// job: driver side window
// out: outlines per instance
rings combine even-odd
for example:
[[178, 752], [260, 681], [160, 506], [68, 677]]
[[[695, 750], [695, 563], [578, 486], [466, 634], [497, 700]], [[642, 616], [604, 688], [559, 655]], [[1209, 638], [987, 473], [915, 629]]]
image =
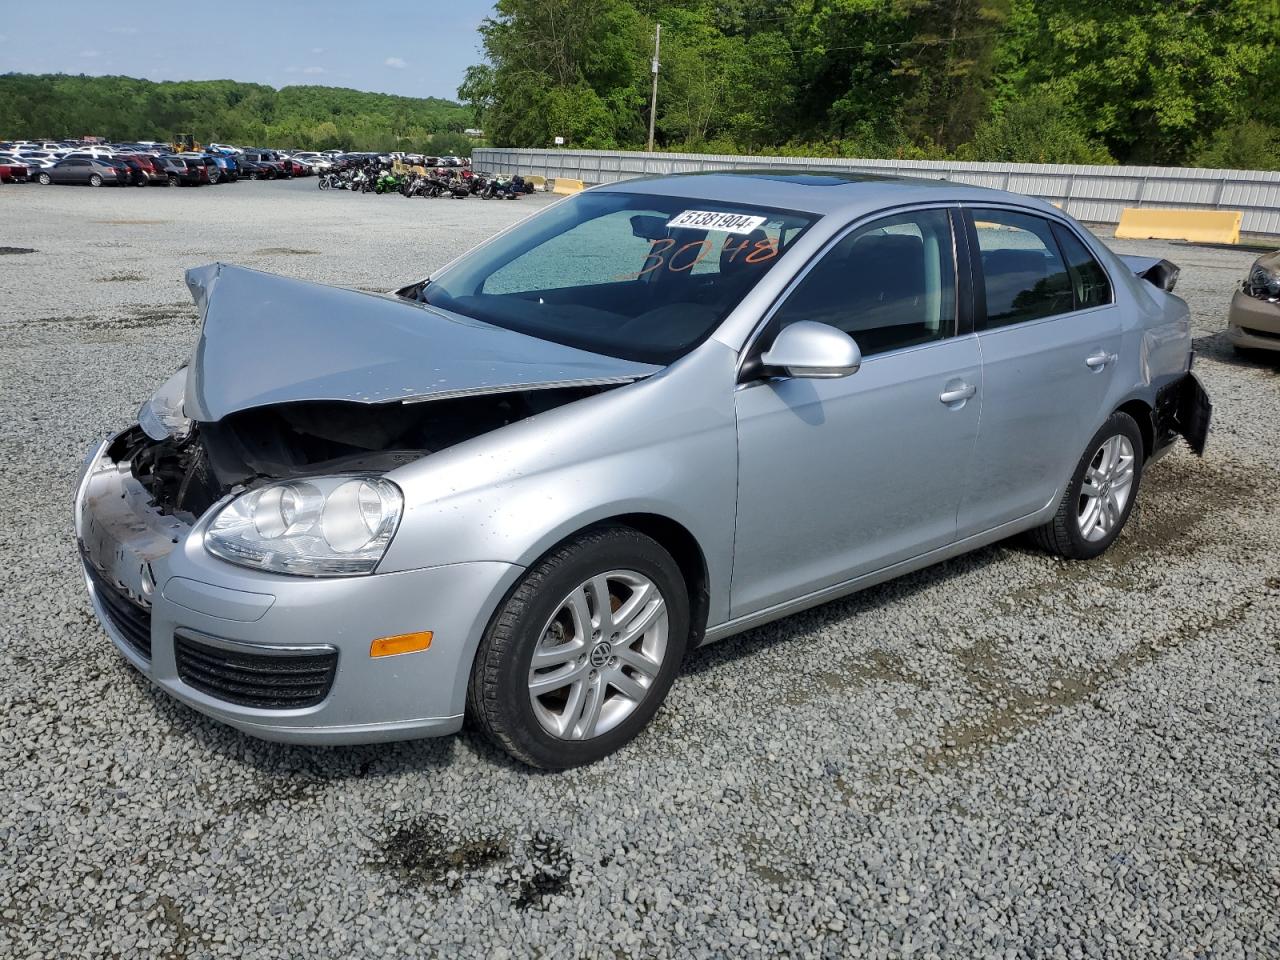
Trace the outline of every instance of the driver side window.
[[803, 319], [827, 323], [851, 335], [865, 356], [951, 337], [956, 331], [955, 253], [950, 218], [946, 210], [926, 210], [888, 217], [859, 228], [838, 241], [808, 272], [775, 315], [776, 330]]

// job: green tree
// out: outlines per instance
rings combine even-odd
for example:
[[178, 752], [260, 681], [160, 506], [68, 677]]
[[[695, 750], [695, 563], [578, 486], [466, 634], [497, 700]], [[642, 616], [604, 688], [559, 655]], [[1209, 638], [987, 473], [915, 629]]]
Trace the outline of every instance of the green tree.
[[961, 146], [957, 154], [959, 158], [992, 162], [1064, 163], [1075, 164], [1107, 164], [1115, 163], [1103, 145], [1087, 137], [1078, 113], [1049, 90], [1036, 90], [1024, 98], [1007, 105], [999, 116], [992, 117], [980, 125], [971, 142]]
[[1123, 162], [1179, 163], [1186, 159], [1192, 147], [1238, 113], [1242, 94], [1255, 88], [1260, 73], [1274, 68], [1280, 21], [1274, 0], [1165, 0], [1157, 5], [1143, 0], [1035, 0], [1033, 19], [1021, 24], [1020, 56], [1003, 66], [1018, 73], [1022, 87], [1045, 86], [1053, 89], [1063, 101], [1074, 104], [1087, 135], [1101, 137], [1113, 155]]
[[1247, 119], [1221, 128], [1197, 146], [1192, 162], [1195, 166], [1215, 168], [1261, 170], [1280, 170], [1280, 128], [1251, 119]]
[[13, 138], [101, 136], [118, 140], [167, 140], [178, 132], [193, 132], [201, 142], [217, 141], [297, 147], [354, 147], [358, 141], [370, 148], [395, 145], [408, 131], [420, 131], [419, 140], [438, 132], [464, 129], [470, 112], [459, 104], [436, 98], [409, 98], [320, 86], [287, 87], [278, 91], [266, 86], [223, 80], [156, 83], [131, 77], [0, 74], [0, 135]]
[[487, 112], [493, 107], [496, 97], [495, 77], [493, 68], [487, 64], [479, 64], [468, 67], [462, 84], [458, 87], [457, 94], [460, 101], [472, 110], [472, 119], [475, 126], [481, 129], [485, 128]]
[[645, 64], [643, 57], [644, 22], [632, 4], [621, 0], [498, 0], [494, 16], [485, 20], [480, 29], [483, 45], [492, 67], [491, 106], [486, 112], [485, 127], [489, 139], [497, 145], [547, 145], [557, 135], [578, 146], [610, 147], [633, 140], [640, 130]]

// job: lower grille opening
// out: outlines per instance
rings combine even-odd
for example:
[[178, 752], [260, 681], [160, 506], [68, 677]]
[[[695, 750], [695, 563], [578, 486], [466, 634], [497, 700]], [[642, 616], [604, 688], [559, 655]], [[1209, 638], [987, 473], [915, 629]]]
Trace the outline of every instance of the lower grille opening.
[[226, 649], [180, 634], [175, 637], [175, 657], [178, 676], [188, 686], [214, 697], [239, 705], [265, 709], [295, 709], [320, 704], [328, 694], [335, 678], [338, 655], [336, 651], [326, 650], [315, 653], [296, 653], [281, 651], [266, 653]]
[[90, 563], [86, 562], [85, 567], [95, 594], [111, 625], [137, 654], [149, 661], [151, 657], [151, 613], [149, 609], [140, 605], [123, 593], [120, 588], [111, 583]]
[[1266, 331], [1245, 327], [1240, 328], [1247, 334], [1255, 337], [1280, 340], [1280, 334], [1274, 332]]

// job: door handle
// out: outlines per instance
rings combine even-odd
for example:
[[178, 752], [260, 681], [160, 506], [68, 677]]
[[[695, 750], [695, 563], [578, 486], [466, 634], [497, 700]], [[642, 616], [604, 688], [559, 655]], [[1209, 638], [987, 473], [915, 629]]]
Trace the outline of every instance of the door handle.
[[1117, 354], [1100, 351], [1086, 358], [1085, 362], [1088, 367], [1096, 371], [1101, 370], [1111, 363], [1117, 360]]
[[958, 386], [943, 391], [939, 396], [939, 401], [946, 405], [950, 405], [970, 399], [976, 394], [977, 390], [975, 385], [961, 381]]

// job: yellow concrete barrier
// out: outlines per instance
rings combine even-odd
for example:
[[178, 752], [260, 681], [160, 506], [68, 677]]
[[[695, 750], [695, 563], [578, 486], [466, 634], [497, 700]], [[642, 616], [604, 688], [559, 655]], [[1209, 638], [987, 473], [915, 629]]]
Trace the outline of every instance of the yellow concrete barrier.
[[584, 190], [584, 183], [580, 180], [558, 177], [554, 179], [552, 192], [559, 194], [573, 194]]
[[546, 178], [541, 175], [528, 175], [523, 179], [528, 183], [537, 191], [546, 191]]
[[1121, 239], [1173, 239], [1197, 242], [1235, 244], [1239, 242], [1243, 214], [1239, 211], [1219, 211], [1180, 209], [1124, 208], [1114, 236]]

